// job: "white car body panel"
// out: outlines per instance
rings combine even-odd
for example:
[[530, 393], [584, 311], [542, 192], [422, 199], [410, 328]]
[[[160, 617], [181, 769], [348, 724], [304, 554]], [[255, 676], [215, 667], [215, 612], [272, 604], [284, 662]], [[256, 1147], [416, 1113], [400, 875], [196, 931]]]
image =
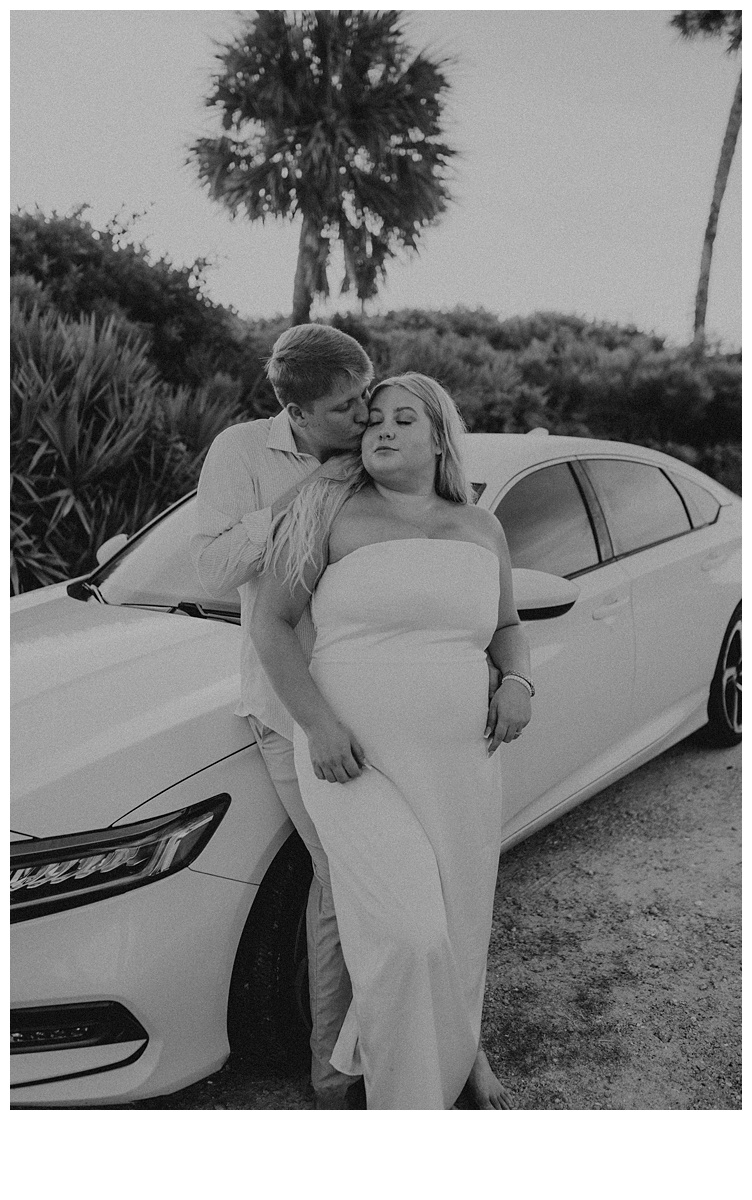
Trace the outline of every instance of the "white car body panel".
[[[617, 562], [576, 578], [581, 594], [570, 612], [551, 620], [525, 622], [525, 632], [531, 646], [531, 666], [536, 688], [532, 719], [525, 736], [529, 741], [502, 747], [504, 772], [503, 793], [504, 825], [514, 827], [548, 810], [552, 791], [568, 790], [571, 780], [627, 735], [630, 720], [635, 651], [629, 580]], [[587, 708], [565, 701], [572, 691], [572, 680], [581, 674], [584, 659], [588, 661], [589, 693]], [[619, 605], [608, 619], [596, 620], [592, 618], [613, 596]], [[531, 742], [546, 749], [544, 754], [531, 754]], [[614, 678], [624, 683], [614, 688]]]
[[226, 1025], [227, 998], [233, 961], [227, 947], [238, 943], [256, 888], [187, 869], [169, 878], [87, 906], [56, 913], [14, 926], [11, 945], [12, 1005], [27, 1003], [30, 993], [37, 1005], [55, 1005], [86, 998], [122, 1001], [150, 1034], [138, 1060], [128, 1063], [134, 1049], [129, 1042], [114, 1046], [110, 1058], [125, 1063], [121, 1068], [70, 1078], [62, 1077], [99, 1067], [100, 1047], [11, 1055], [11, 1097], [16, 1104], [65, 1104], [123, 1102], [141, 1095], [167, 1093], [218, 1068], [229, 1053]]
[[[714, 670], [718, 644], [735, 603], [729, 604], [729, 587], [722, 582], [723, 564], [736, 553], [734, 539], [719, 543], [720, 527], [713, 525], [696, 531], [688, 536], [644, 550], [623, 560], [621, 564], [631, 579], [638, 651], [635, 688], [636, 717], [647, 720], [665, 710], [677, 696], [683, 698], [701, 689]], [[708, 630], [717, 632], [715, 642], [708, 637]]]
[[192, 865], [191, 869], [258, 886], [277, 851], [292, 831], [292, 825], [275, 792], [256, 744], [245, 748], [180, 782], [112, 823], [116, 827], [168, 814], [226, 792], [232, 796], [232, 802], [218, 829]]
[[[12, 600], [12, 837], [19, 840], [72, 834], [160, 817], [226, 792], [233, 800], [214, 834], [190, 867], [132, 891], [12, 926], [13, 1004], [19, 1008], [112, 999], [125, 1005], [148, 1031], [148, 1042], [32, 1052], [12, 1056], [13, 1100], [24, 1105], [81, 1105], [119, 1102], [174, 1091], [218, 1068], [229, 1053], [226, 1025], [228, 991], [236, 947], [264, 873], [291, 831], [244, 718], [235, 716], [241, 631], [236, 624], [69, 598], [62, 584]], [[643, 763], [705, 723], [709, 683], [726, 626], [741, 596], [739, 499], [700, 473], [656, 451], [593, 439], [480, 434], [467, 436], [469, 477], [486, 485], [478, 504], [491, 510], [518, 481], [542, 465], [600, 456], [664, 466], [712, 492], [723, 507], [715, 524], [554, 583], [557, 601], [574, 605], [564, 614], [525, 622], [537, 692], [526, 738], [503, 747], [504, 849]], [[554, 582], [550, 576], [524, 570], [514, 574], [518, 607], [537, 606]], [[190, 594], [192, 569], [177, 547], [177, 600]]]
[[45, 607], [23, 608], [14, 621], [14, 639], [10, 657], [12, 705], [11, 728], [12, 827], [37, 838], [103, 827], [176, 781], [176, 763], [182, 778], [253, 742], [246, 721], [233, 715], [239, 688], [237, 629], [223, 624], [148, 611], [74, 601], [66, 596], [54, 598]]

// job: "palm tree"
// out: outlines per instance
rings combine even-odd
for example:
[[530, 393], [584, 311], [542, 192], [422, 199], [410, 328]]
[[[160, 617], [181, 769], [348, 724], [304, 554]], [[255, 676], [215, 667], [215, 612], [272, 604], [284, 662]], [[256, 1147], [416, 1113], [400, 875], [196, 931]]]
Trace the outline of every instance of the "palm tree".
[[[711, 263], [720, 210], [730, 171], [742, 117], [742, 78], [740, 73], [728, 120], [716, 174], [709, 216], [704, 237], [695, 307], [693, 347], [700, 355], [703, 351], [705, 340], [705, 324]], [[742, 40], [742, 12], [738, 10], [692, 10], [678, 12], [669, 23], [679, 30], [683, 37], [690, 39], [700, 36], [725, 36], [727, 40], [726, 53], [735, 53], [740, 49]]]
[[448, 83], [443, 72], [446, 61], [435, 62], [407, 48], [398, 12], [261, 10], [217, 56], [221, 66], [205, 104], [221, 111], [223, 136], [196, 140], [188, 153], [212, 199], [251, 219], [302, 217], [293, 299], [292, 324], [308, 321], [314, 295], [328, 296], [327, 267], [331, 248], [337, 239], [343, 244], [345, 265], [343, 293], [354, 287], [361, 302], [375, 295], [389, 259], [400, 250], [416, 251], [421, 231], [440, 216], [449, 201], [447, 164], [455, 152], [441, 140], [443, 102]]

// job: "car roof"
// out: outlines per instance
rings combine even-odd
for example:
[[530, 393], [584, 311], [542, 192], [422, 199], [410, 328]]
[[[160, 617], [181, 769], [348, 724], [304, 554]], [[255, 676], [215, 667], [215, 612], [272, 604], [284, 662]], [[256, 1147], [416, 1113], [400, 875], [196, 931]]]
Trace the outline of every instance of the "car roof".
[[530, 467], [548, 462], [577, 457], [623, 457], [679, 471], [706, 487], [710, 487], [717, 492], [727, 492], [719, 484], [687, 463], [657, 450], [633, 444], [603, 439], [548, 434], [544, 429], [538, 429], [525, 433], [468, 433], [465, 440], [466, 462], [469, 477], [474, 482], [486, 481], [500, 485]]

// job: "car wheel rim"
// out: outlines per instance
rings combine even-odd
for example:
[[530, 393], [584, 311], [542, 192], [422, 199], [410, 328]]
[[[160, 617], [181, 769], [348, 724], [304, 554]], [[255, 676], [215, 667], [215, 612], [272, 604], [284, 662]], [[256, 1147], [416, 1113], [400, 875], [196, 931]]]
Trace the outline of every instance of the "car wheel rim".
[[729, 727], [735, 733], [741, 734], [742, 728], [742, 659], [741, 636], [741, 620], [732, 629], [728, 639], [722, 669], [722, 691], [724, 711]]

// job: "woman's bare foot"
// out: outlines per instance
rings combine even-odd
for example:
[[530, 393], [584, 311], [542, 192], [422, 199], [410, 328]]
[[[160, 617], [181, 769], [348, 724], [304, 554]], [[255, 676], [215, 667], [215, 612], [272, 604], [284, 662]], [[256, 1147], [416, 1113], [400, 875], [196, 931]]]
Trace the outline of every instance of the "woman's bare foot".
[[466, 1085], [467, 1090], [475, 1103], [476, 1107], [480, 1109], [513, 1109], [513, 1103], [510, 1095], [497, 1078], [491, 1068], [484, 1050], [480, 1048], [478, 1052]]

